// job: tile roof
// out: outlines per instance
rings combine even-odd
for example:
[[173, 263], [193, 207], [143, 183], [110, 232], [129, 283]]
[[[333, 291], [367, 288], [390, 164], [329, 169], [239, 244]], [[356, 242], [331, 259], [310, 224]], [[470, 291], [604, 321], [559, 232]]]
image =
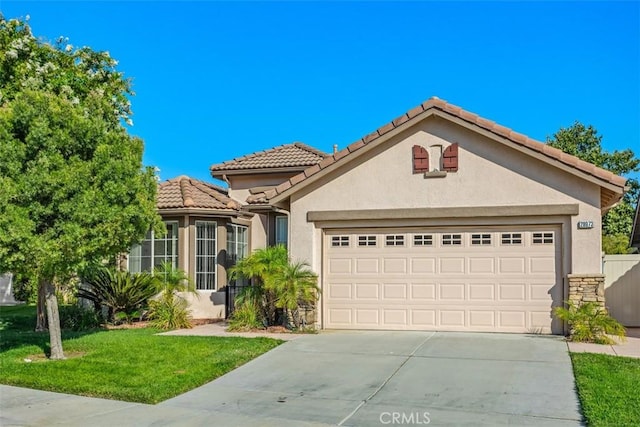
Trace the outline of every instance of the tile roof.
[[529, 149], [584, 173], [590, 175], [615, 186], [624, 187], [626, 179], [573, 156], [500, 125], [433, 96], [427, 101], [412, 109], [333, 155], [327, 155], [322, 161], [309, 167], [299, 174], [282, 183], [274, 189], [266, 193], [267, 199], [273, 199], [293, 188], [299, 186], [309, 178], [322, 170], [339, 162], [344, 163], [357, 151], [395, 129], [414, 120], [423, 113], [432, 112], [442, 117], [459, 119], [479, 127], [511, 142]]
[[214, 164], [210, 168], [212, 175], [219, 171], [219, 176], [224, 172], [232, 171], [247, 170], [281, 168], [293, 168], [297, 167], [301, 170], [309, 166], [316, 164], [325, 158], [327, 154], [300, 142], [283, 145], [268, 150], [256, 152], [251, 154], [218, 164]]
[[191, 178], [187, 176], [179, 176], [179, 177], [168, 180], [158, 184], [157, 201], [157, 209], [187, 209], [191, 208], [221, 210], [239, 211], [241, 207], [240, 203], [230, 198], [226, 189], [209, 183]]

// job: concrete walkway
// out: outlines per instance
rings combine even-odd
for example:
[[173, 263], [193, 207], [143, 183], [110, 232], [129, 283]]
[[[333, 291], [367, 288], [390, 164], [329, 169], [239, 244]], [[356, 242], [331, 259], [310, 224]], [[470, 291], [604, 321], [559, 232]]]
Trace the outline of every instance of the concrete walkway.
[[618, 341], [618, 343], [613, 345], [605, 345], [586, 343], [568, 342], [568, 348], [570, 352], [582, 352], [604, 354], [615, 356], [620, 356], [636, 358], [640, 358], [640, 328], [629, 328], [627, 331], [627, 337], [625, 341]]
[[153, 406], [89, 398], [0, 386], [0, 425], [139, 426], [209, 426], [320, 426], [324, 425], [363, 426], [387, 425], [405, 419], [404, 424], [455, 425], [524, 425], [579, 426], [581, 419], [566, 343], [559, 337], [515, 335], [418, 332], [385, 332], [339, 331], [299, 337], [284, 344], [216, 380], [182, 395]]
[[258, 332], [229, 332], [226, 330], [228, 326], [225, 321], [197, 326], [190, 329], [182, 329], [161, 333], [159, 335], [193, 336], [230, 336], [250, 338], [260, 337], [264, 337], [288, 341], [310, 334], [280, 333]]

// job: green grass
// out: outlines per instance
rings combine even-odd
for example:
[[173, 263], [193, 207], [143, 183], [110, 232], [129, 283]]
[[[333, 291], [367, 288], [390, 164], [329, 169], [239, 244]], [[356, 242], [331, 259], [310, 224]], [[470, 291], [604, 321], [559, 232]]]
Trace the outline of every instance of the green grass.
[[584, 416], [589, 426], [640, 426], [640, 359], [587, 353], [571, 353], [572, 362], [580, 400]]
[[63, 347], [68, 360], [50, 361], [44, 356], [48, 349], [49, 334], [32, 332], [35, 325], [35, 308], [27, 306], [0, 307], [0, 383], [43, 390], [143, 403], [156, 403], [178, 395], [208, 382], [234, 369], [250, 360], [279, 345], [281, 341], [263, 338], [157, 336], [155, 329], [99, 330], [84, 332], [63, 332]]

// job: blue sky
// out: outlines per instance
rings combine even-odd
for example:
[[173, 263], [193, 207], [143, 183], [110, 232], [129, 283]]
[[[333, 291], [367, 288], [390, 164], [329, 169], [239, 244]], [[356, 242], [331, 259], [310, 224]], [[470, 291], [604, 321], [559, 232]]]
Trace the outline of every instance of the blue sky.
[[59, 35], [69, 37], [71, 44], [109, 51], [119, 62], [119, 69], [134, 82], [132, 133], [145, 139], [145, 164], [159, 166], [162, 180], [184, 174], [209, 181], [209, 165], [273, 146], [300, 141], [330, 152], [334, 143], [342, 148], [434, 95], [541, 141], [562, 127], [570, 126], [575, 120], [594, 125], [603, 136], [608, 150], [631, 148], [640, 156], [640, 2], [634, 2], [339, 2], [230, 2], [108, 1], [34, 2], [0, 0], [0, 9], [7, 18], [29, 15], [34, 34], [54, 41]]

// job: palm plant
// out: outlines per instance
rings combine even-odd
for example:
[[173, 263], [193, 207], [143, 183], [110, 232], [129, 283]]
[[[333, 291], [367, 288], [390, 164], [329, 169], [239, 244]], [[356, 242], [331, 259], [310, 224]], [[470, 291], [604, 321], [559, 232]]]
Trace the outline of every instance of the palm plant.
[[309, 269], [309, 264], [304, 262], [296, 262], [294, 263], [289, 263], [277, 272], [272, 283], [270, 285], [277, 296], [276, 306], [284, 310], [283, 323], [285, 327], [290, 313], [296, 329], [300, 327], [301, 321], [299, 313], [299, 307], [313, 305], [320, 290], [317, 284], [318, 276]]
[[164, 262], [154, 269], [154, 277], [162, 294], [159, 299], [150, 302], [149, 320], [152, 326], [163, 329], [191, 328], [192, 324], [187, 301], [178, 293], [187, 292], [199, 296], [192, 281], [186, 273], [182, 270], [174, 267], [172, 263], [168, 262]]
[[299, 307], [303, 305], [314, 305], [319, 291], [317, 284], [317, 277], [309, 268], [309, 264], [302, 262], [290, 263], [286, 248], [282, 244], [271, 247], [257, 250], [248, 257], [238, 262], [230, 271], [232, 279], [245, 278], [252, 278], [252, 286], [246, 287], [236, 299], [236, 306], [246, 311], [246, 307], [254, 307], [259, 310], [266, 324], [271, 325], [276, 324], [278, 320], [278, 309], [283, 312], [281, 321], [286, 326], [291, 315], [295, 327], [300, 327]]
[[77, 297], [92, 301], [98, 310], [103, 306], [107, 306], [107, 320], [112, 321], [119, 314], [129, 322], [133, 313], [142, 309], [150, 298], [158, 293], [157, 283], [153, 276], [148, 273], [141, 273], [131, 274], [125, 271], [117, 271], [101, 266], [85, 272], [83, 280], [84, 284], [78, 290]]

